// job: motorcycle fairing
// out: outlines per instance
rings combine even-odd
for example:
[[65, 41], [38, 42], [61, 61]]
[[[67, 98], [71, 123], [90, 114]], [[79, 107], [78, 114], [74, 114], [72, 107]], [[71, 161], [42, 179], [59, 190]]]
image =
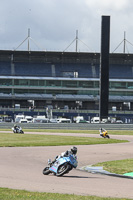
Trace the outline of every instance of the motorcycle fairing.
[[104, 131], [103, 134], [104, 138], [107, 134], [107, 131]]
[[59, 158], [58, 158], [54, 164], [49, 168], [49, 170], [55, 173], [57, 173], [58, 167], [65, 163], [69, 162], [70, 160], [70, 158], [68, 157], [61, 157]]
[[57, 173], [58, 167], [63, 164], [67, 162], [68, 162], [69, 157], [64, 157], [57, 159], [55, 163], [49, 168], [49, 170], [55, 173]]
[[49, 170], [55, 173], [57, 173], [58, 167], [64, 164], [64, 163], [68, 163], [72, 165], [70, 166], [73, 166], [75, 169], [77, 167], [77, 163], [78, 163], [76, 159], [71, 155], [67, 157], [62, 157], [58, 158], [54, 164], [49, 168]]

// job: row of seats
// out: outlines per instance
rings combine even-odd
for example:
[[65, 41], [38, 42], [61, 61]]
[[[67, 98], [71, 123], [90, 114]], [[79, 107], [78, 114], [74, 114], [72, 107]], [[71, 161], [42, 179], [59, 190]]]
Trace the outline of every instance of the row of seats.
[[8, 62], [0, 62], [0, 75], [11, 75], [11, 64]]
[[110, 78], [133, 78], [133, 67], [130, 65], [111, 65], [110, 68], [110, 74], [109, 72]]
[[[69, 64], [71, 63], [65, 64], [54, 64], [56, 65], [49, 63], [18, 63], [12, 64], [8, 62], [0, 62], [0, 75], [8, 75], [27, 76], [34, 76], [53, 77], [70, 77], [89, 78], [98, 78], [99, 76], [99, 65], [79, 64]], [[133, 67], [130, 65], [110, 65], [110, 67], [109, 74], [110, 78], [133, 78]]]

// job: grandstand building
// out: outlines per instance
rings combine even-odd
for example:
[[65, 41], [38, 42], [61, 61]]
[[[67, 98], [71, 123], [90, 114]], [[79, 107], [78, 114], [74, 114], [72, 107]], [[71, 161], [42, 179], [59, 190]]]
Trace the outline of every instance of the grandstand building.
[[[21, 108], [28, 107], [30, 106], [30, 100], [34, 101], [34, 106], [37, 108], [43, 108], [51, 105], [55, 108], [63, 108], [67, 105], [69, 109], [99, 110], [99, 80], [100, 58], [100, 53], [59, 52], [53, 52], [11, 51], [5, 51], [1, 50], [0, 53], [0, 107], [14, 107], [16, 104], [20, 104]], [[114, 106], [118, 110], [133, 110], [133, 54], [118, 54], [114, 53], [110, 55], [109, 85], [109, 107], [110, 111]]]

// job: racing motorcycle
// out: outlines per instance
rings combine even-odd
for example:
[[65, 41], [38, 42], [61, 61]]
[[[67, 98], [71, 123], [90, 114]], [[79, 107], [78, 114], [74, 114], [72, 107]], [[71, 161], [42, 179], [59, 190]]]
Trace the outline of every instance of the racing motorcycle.
[[109, 136], [107, 131], [103, 131], [102, 133], [103, 133], [102, 137], [110, 139], [109, 138], [111, 137]]
[[43, 174], [46, 175], [50, 174], [51, 173], [52, 173], [57, 176], [60, 177], [58, 176], [62, 176], [67, 173], [74, 168], [76, 168], [78, 164], [77, 158], [71, 154], [72, 155], [70, 155], [67, 157], [61, 157], [57, 158], [54, 162], [51, 162], [51, 160], [48, 160], [48, 164], [49, 166], [44, 168], [43, 170]]
[[13, 133], [17, 133], [24, 134], [24, 132], [21, 127], [17, 127], [15, 130], [13, 126], [12, 129]]

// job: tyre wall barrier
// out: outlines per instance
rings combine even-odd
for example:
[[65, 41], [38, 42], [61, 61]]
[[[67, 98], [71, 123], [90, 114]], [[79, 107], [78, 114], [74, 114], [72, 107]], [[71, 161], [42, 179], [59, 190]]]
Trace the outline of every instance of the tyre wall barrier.
[[[20, 126], [24, 129], [63, 129], [80, 130], [99, 130], [100, 128], [104, 128], [108, 130], [133, 130], [133, 124], [102, 124], [104, 123], [100, 124], [101, 123], [96, 124], [80, 123], [18, 123], [16, 124]], [[10, 123], [6, 122], [8, 123], [0, 123], [0, 129], [11, 129], [14, 125], [14, 123]]]

